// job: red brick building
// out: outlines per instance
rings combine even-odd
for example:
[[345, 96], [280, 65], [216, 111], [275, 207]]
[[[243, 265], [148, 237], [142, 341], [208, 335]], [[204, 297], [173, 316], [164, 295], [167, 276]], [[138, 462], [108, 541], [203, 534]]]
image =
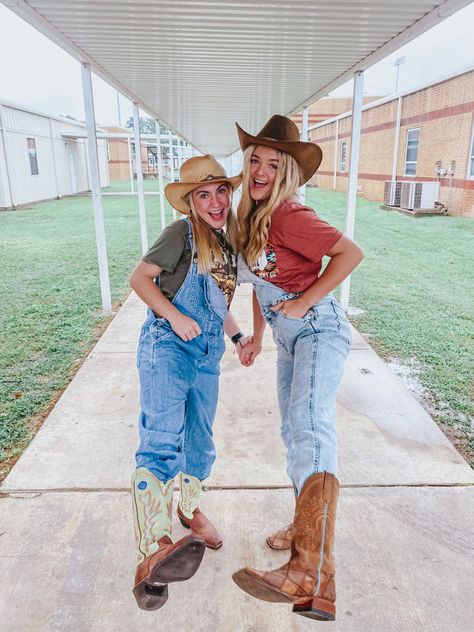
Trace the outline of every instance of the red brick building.
[[[336, 98], [326, 97], [310, 105], [308, 109], [308, 125], [315, 125], [349, 111], [352, 106], [352, 99], [348, 97], [346, 98]], [[301, 130], [302, 118], [302, 111], [291, 117]], [[362, 98], [364, 105], [380, 99], [382, 97], [376, 96], [367, 96]]]
[[[437, 201], [447, 207], [449, 215], [474, 216], [474, 70], [470, 70], [413, 91], [383, 99], [364, 106], [362, 116], [361, 140], [358, 185], [360, 194], [369, 200], [384, 201], [384, 183], [390, 180], [420, 182], [439, 182], [440, 187]], [[311, 183], [324, 188], [342, 191], [347, 191], [350, 149], [351, 111], [316, 125], [309, 132], [310, 139], [318, 143], [323, 151], [323, 163]]]

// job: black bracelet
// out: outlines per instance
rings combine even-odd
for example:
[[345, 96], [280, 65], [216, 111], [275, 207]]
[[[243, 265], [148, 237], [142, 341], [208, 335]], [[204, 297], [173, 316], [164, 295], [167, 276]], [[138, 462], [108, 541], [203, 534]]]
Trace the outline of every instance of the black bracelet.
[[231, 337], [231, 341], [232, 341], [235, 346], [243, 336], [244, 338], [244, 334], [241, 332], [239, 332], [237, 333]]

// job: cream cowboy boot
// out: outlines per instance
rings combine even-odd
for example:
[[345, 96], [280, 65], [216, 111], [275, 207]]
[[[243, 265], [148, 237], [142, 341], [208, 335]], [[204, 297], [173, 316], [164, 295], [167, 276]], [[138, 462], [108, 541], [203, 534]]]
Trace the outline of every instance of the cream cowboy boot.
[[173, 480], [163, 483], [147, 468], [139, 467], [132, 476], [132, 492], [134, 523], [138, 554], [138, 561], [133, 592], [140, 608], [146, 610], [155, 610], [163, 606], [168, 597], [167, 583], [189, 579], [198, 569], [205, 550], [204, 541], [192, 535], [173, 543], [171, 539], [171, 523], [173, 492]]
[[188, 474], [180, 474], [180, 499], [178, 504], [177, 513], [180, 520], [183, 526], [191, 529], [192, 533], [203, 539], [207, 547], [213, 549], [219, 549], [222, 545], [222, 539], [216, 529], [206, 516], [201, 511], [199, 507], [202, 487], [202, 482], [197, 478]]

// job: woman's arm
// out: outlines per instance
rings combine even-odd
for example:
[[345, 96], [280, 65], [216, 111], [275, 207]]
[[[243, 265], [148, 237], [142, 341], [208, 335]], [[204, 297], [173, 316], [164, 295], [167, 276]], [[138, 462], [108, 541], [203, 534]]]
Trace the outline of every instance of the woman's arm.
[[[224, 331], [231, 340], [233, 336], [241, 332], [241, 330], [237, 323], [237, 322], [231, 311], [229, 311], [224, 322]], [[239, 359], [243, 349], [248, 342], [251, 341], [251, 336], [242, 335], [237, 342], [235, 346]]]
[[296, 299], [285, 301], [276, 305], [272, 308], [275, 312], [282, 309], [285, 315], [295, 318], [300, 318], [304, 316], [310, 308], [318, 303], [350, 274], [359, 264], [362, 260], [364, 256], [362, 249], [354, 241], [343, 235], [336, 243], [327, 254], [331, 259], [324, 271], [319, 278]]
[[168, 320], [173, 330], [182, 340], [187, 341], [199, 336], [202, 332], [198, 323], [178, 310], [164, 295], [160, 288], [155, 284], [154, 279], [160, 275], [162, 270], [159, 266], [142, 261], [140, 261], [132, 273], [130, 280], [130, 284], [132, 288], [145, 304], [146, 304], [156, 313]]
[[255, 290], [253, 290], [252, 299], [253, 321], [253, 334], [248, 342], [239, 354], [239, 359], [244, 366], [248, 366], [252, 365], [257, 355], [261, 354], [262, 348], [262, 344], [266, 323], [261, 311], [257, 296]]

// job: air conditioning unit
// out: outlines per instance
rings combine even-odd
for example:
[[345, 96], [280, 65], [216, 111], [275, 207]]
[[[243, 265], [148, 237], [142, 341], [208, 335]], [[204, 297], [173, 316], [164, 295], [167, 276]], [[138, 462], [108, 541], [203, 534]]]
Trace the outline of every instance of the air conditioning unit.
[[397, 181], [385, 181], [384, 186], [384, 204], [390, 206], [400, 206], [401, 186], [403, 182]]
[[400, 206], [409, 210], [420, 209], [431, 209], [435, 207], [435, 202], [437, 201], [439, 192], [439, 182], [402, 182]]

